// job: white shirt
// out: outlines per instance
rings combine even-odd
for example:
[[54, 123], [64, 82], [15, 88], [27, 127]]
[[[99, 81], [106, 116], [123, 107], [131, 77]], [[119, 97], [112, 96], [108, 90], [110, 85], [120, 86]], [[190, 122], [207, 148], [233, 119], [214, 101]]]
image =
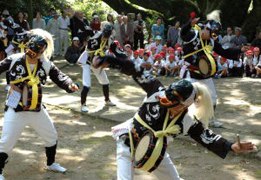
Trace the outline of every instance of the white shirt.
[[162, 46], [163, 48], [162, 44], [159, 44], [157, 47], [156, 43], [157, 42], [153, 43], [152, 43], [150, 47], [154, 47], [152, 46], [156, 47], [156, 54], [159, 54], [162, 50]]
[[65, 20], [62, 16], [58, 18], [58, 20], [59, 28], [64, 29], [68, 29], [69, 24], [70, 26], [70, 21], [68, 17], [65, 18]]
[[165, 66], [165, 61], [163, 60], [161, 60], [160, 64], [159, 61], [157, 61], [154, 63], [154, 67], [155, 66], [159, 68], [161, 68]]
[[171, 62], [167, 62], [166, 65], [167, 67], [168, 65], [171, 69], [177, 65], [177, 64], [174, 60], [171, 64]]

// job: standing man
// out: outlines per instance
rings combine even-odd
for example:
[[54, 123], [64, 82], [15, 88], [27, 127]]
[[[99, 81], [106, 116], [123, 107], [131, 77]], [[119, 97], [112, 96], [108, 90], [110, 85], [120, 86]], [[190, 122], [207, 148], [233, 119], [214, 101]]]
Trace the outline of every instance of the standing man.
[[123, 44], [123, 45], [128, 44], [132, 45], [131, 46], [132, 48], [133, 42], [133, 38], [134, 32], [132, 24], [128, 23], [128, 18], [127, 16], [123, 16], [123, 23], [120, 28], [121, 36]]
[[243, 47], [241, 46], [247, 43], [247, 41], [246, 37], [242, 35], [242, 28], [238, 27], [236, 27], [235, 30], [235, 37], [232, 38], [231, 43], [233, 43], [234, 47], [239, 48]]
[[79, 11], [78, 10], [78, 15], [74, 22], [75, 24], [74, 23], [75, 31], [75, 36], [79, 38], [80, 42], [82, 45], [86, 45], [87, 43], [87, 37], [91, 35], [92, 34], [88, 33], [91, 29], [87, 20], [87, 19], [84, 18], [84, 16], [83, 12]]
[[56, 57], [59, 53], [59, 29], [58, 20], [58, 16], [57, 12], [54, 12], [52, 16], [54, 17], [50, 19], [49, 18], [46, 29], [50, 34], [52, 34], [54, 41], [54, 53], [53, 57]]
[[163, 18], [159, 17], [158, 16], [156, 24], [153, 24], [152, 29], [152, 35], [154, 40], [156, 37], [157, 36], [161, 36], [162, 40], [164, 40], [164, 25], [162, 23], [162, 19]]
[[138, 48], [138, 42], [140, 42], [140, 48], [143, 49], [144, 49], [144, 29], [146, 25], [144, 21], [142, 20], [142, 16], [139, 12], [139, 14], [137, 14], [137, 19], [138, 20], [134, 21], [134, 49], [137, 50]]
[[119, 13], [117, 16], [117, 20], [115, 20], [114, 26], [115, 36], [115, 40], [119, 41], [120, 45], [123, 46], [123, 43], [121, 35], [120, 28], [123, 22], [122, 21], [122, 17]]
[[67, 17], [67, 12], [64, 10], [61, 11], [62, 15], [62, 16], [58, 18], [58, 22], [59, 28], [60, 37], [59, 42], [60, 40], [59, 47], [59, 55], [64, 56], [66, 51], [68, 47], [68, 34], [70, 23], [69, 17]]
[[236, 38], [235, 37], [235, 35], [233, 35], [233, 29], [231, 27], [227, 27], [227, 35], [224, 36], [221, 42], [222, 46], [224, 49], [231, 48], [234, 46], [232, 42], [232, 39]]
[[177, 20], [174, 24], [174, 26], [171, 26], [168, 31], [167, 38], [168, 47], [169, 46], [174, 47], [174, 46], [178, 41], [178, 39], [180, 35], [180, 22], [178, 21]]

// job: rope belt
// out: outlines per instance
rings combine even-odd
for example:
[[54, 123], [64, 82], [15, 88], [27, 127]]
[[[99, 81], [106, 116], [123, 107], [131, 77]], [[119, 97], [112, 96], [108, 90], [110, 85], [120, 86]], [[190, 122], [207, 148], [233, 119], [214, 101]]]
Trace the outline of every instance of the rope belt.
[[[209, 60], [212, 67], [211, 71], [211, 75], [214, 75], [216, 71], [216, 64], [214, 59], [211, 54], [211, 53], [213, 49], [213, 47], [209, 45], [207, 45], [207, 39], [204, 44], [201, 34], [201, 28], [197, 25], [195, 25], [195, 29], [198, 30], [199, 30], [200, 41], [202, 46], [202, 49], [200, 49], [191, 53], [188, 54], [184, 56], [184, 59], [186, 59], [186, 58], [191, 56], [201, 51], [205, 51], [204, 52]], [[200, 71], [196, 70], [192, 71], [195, 72], [199, 74], [200, 74]]]
[[[100, 48], [96, 50], [88, 50], [88, 54], [94, 53], [94, 56], [98, 56], [98, 55], [102, 57], [106, 56], [105, 55], [104, 51], [103, 50], [107, 42], [107, 39], [102, 39], [100, 46]], [[91, 62], [87, 60], [90, 64], [91, 64]]]
[[31, 104], [29, 108], [29, 110], [32, 110], [36, 108], [38, 101], [38, 85], [40, 82], [39, 77], [34, 75], [36, 75], [36, 73], [38, 65], [38, 61], [36, 62], [33, 73], [32, 75], [31, 71], [30, 66], [27, 59], [26, 60], [26, 67], [29, 75], [27, 77], [16, 80], [9, 82], [12, 84], [21, 83], [19, 82], [24, 82], [25, 80], [29, 80], [28, 83], [32, 88], [32, 99]]
[[24, 51], [27, 44], [28, 43], [21, 42], [23, 43], [19, 43], [13, 40], [12, 43], [17, 44], [20, 49], [21, 49], [21, 53], [22, 53], [26, 52]]
[[[155, 164], [160, 155], [161, 151], [163, 147], [164, 137], [165, 137], [169, 134], [179, 134], [180, 132], [180, 128], [178, 125], [174, 125], [177, 120], [178, 120], [182, 113], [182, 112], [175, 117], [167, 127], [167, 125], [169, 118], [169, 111], [168, 111], [165, 117], [163, 128], [162, 130], [156, 131], [151, 128], [146, 122], [144, 122], [138, 114], [137, 112], [134, 117], [141, 125], [142, 125], [153, 132], [154, 136], [158, 139], [156, 143], [155, 147], [152, 153], [150, 158], [148, 160], [140, 169], [147, 171], [149, 171]], [[133, 139], [131, 134], [131, 130], [129, 130], [130, 145], [131, 151], [131, 155], [133, 159], [134, 156], [134, 148]]]

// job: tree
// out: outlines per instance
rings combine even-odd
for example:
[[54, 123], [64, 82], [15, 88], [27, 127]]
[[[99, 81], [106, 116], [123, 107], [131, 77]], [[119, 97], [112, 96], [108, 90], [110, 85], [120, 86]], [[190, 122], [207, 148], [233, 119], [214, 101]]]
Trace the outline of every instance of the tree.
[[[150, 17], [156, 13], [162, 16], [165, 22], [173, 24], [169, 21], [174, 19], [178, 20], [182, 23], [184, 23], [188, 20], [190, 12], [194, 11], [197, 15], [201, 17], [201, 21], [206, 19], [206, 15], [216, 9], [221, 10], [221, 21], [224, 28], [230, 26], [234, 27], [239, 26], [243, 27], [244, 35], [245, 33], [250, 41], [253, 37], [253, 32], [260, 21], [260, 16], [261, 0], [224, 0], [220, 1], [206, 0], [161, 0], [159, 1], [151, 0], [102, 0], [106, 3], [119, 13], [126, 12], [132, 12], [137, 13], [139, 12]], [[249, 8], [252, 2], [253, 8], [251, 12], [249, 12]]]

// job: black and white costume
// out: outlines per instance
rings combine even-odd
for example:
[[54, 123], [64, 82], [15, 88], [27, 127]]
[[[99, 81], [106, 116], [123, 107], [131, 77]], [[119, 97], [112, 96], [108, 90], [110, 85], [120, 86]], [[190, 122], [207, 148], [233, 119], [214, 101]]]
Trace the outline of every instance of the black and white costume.
[[[46, 82], [47, 77], [49, 76], [51, 80], [61, 88], [65, 90], [70, 93], [72, 92], [69, 88], [72, 83], [71, 79], [60, 71], [52, 62], [42, 57], [37, 63], [36, 76], [34, 77], [38, 77], [40, 82], [37, 86], [37, 105], [32, 110], [30, 107], [32, 104], [32, 94], [34, 90], [30, 86], [27, 86], [28, 80], [21, 82], [12, 84], [13, 88], [10, 89], [6, 101], [4, 120], [1, 140], [0, 141], [0, 174], [1, 174], [8, 156], [8, 155], [13, 148], [20, 136], [25, 126], [29, 125], [44, 139], [45, 143], [45, 147], [47, 159], [47, 166], [51, 165], [55, 162], [55, 158], [57, 143], [58, 138], [56, 130], [51, 119], [46, 110], [42, 104], [42, 87]], [[10, 56], [4, 60], [0, 62], [0, 73], [3, 73], [5, 71], [10, 71], [10, 77], [11, 83], [22, 78], [28, 77], [29, 74], [26, 63], [26, 57], [25, 53], [18, 53]], [[25, 102], [23, 101], [24, 95], [23, 93], [27, 93], [23, 88], [28, 87], [28, 97]], [[35, 64], [29, 64], [31, 71], [35, 70]]]
[[[204, 54], [204, 50], [199, 52], [186, 58], [185, 59], [185, 64], [182, 68], [180, 73], [180, 77], [188, 80], [192, 82], [199, 82], [205, 84], [209, 89], [211, 93], [213, 105], [215, 106], [216, 104], [217, 95], [216, 91], [215, 86], [211, 77], [205, 77], [200, 74], [193, 71], [198, 69], [199, 57]], [[184, 42], [183, 46], [184, 56], [185, 56], [198, 50], [202, 49], [202, 47], [200, 39], [200, 32], [201, 31], [192, 29], [191, 22], [190, 20], [189, 22], [182, 27], [181, 32], [181, 38]], [[223, 46], [216, 41], [214, 41], [211, 37], [211, 39], [207, 41], [207, 45], [211, 46], [213, 47], [213, 51], [225, 58], [230, 59], [238, 60], [240, 55], [241, 51], [240, 49], [231, 48], [225, 49], [221, 47]]]
[[[109, 102], [110, 104], [109, 93], [109, 80], [106, 73], [104, 69], [98, 69], [92, 68], [92, 64], [93, 58], [97, 56], [101, 56], [100, 52], [101, 53], [104, 54], [108, 45], [110, 45], [112, 41], [112, 38], [103, 38], [103, 32], [101, 31], [97, 31], [88, 41], [86, 50], [82, 53], [78, 60], [78, 62], [82, 64], [83, 71], [82, 76], [83, 89], [81, 93], [81, 104], [84, 106], [86, 103], [87, 96], [90, 88], [91, 86], [91, 68], [99, 83], [102, 85], [103, 89], [103, 93], [105, 98], [105, 102]], [[99, 53], [95, 53], [99, 51]]]
[[[134, 170], [130, 151], [129, 130], [130, 128], [133, 141], [134, 150], [141, 137], [148, 129], [140, 124], [136, 119], [137, 115], [153, 129], [156, 131], [162, 130], [163, 124], [168, 110], [166, 107], [162, 107], [157, 96], [165, 92], [165, 88], [158, 79], [153, 76], [142, 69], [135, 67], [134, 63], [128, 60], [118, 59], [111, 57], [106, 57], [106, 61], [113, 65], [120, 67], [121, 72], [132, 77], [147, 94], [145, 99], [139, 109], [136, 115], [131, 119], [112, 128], [113, 137], [117, 140], [117, 164], [118, 168], [117, 175], [119, 180], [133, 180]], [[226, 156], [231, 147], [231, 143], [219, 135], [215, 134], [209, 129], [205, 129], [202, 123], [193, 116], [188, 113], [188, 110], [185, 110], [178, 119], [175, 124], [180, 128], [179, 134], [187, 135], [188, 135], [202, 145], [222, 158]], [[178, 173], [167, 152], [162, 155], [163, 159], [156, 170], [152, 171], [159, 179], [170, 180], [181, 180]], [[169, 123], [174, 119], [169, 118], [167, 123]], [[177, 134], [172, 137], [176, 137], [178, 134]]]

